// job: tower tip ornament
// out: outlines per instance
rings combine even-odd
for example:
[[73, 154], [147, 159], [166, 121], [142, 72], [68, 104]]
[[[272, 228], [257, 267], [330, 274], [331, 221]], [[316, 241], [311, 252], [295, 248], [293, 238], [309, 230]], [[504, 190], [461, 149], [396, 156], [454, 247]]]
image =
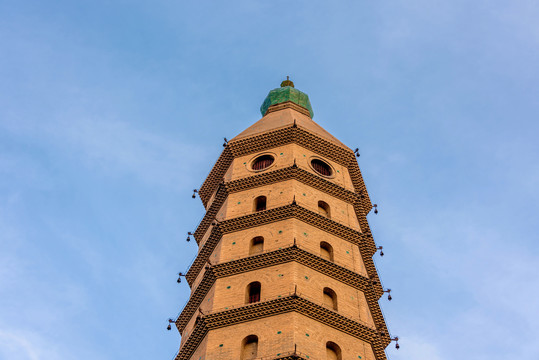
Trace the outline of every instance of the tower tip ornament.
[[287, 76], [287, 79], [281, 82], [280, 88], [281, 87], [288, 87], [286, 86], [294, 87], [294, 83], [290, 80], [289, 81], [289, 76]]
[[273, 112], [287, 107], [291, 107], [287, 103], [293, 103], [300, 106], [295, 108], [296, 110], [308, 116], [312, 119], [314, 115], [309, 99], [307, 94], [295, 89], [294, 84], [290, 79], [288, 75], [286, 80], [282, 81], [280, 87], [274, 89], [269, 92], [260, 108], [261, 116], [265, 116], [273, 105], [286, 104], [280, 107], [273, 108]]

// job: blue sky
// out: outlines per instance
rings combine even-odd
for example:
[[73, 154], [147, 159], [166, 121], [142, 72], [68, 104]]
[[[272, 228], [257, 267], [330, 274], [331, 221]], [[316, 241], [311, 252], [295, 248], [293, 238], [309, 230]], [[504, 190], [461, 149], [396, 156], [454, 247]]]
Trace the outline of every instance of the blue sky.
[[176, 272], [185, 270], [197, 251], [193, 242], [185, 243], [186, 231], [193, 231], [204, 213], [201, 203], [190, 198], [192, 189], [199, 187], [222, 149], [222, 137], [230, 138], [260, 118], [259, 107], [267, 93], [289, 74], [297, 88], [309, 94], [317, 122], [352, 148], [360, 147], [360, 165], [372, 200], [379, 204], [380, 213], [368, 215], [377, 243], [384, 246], [385, 257], [374, 257], [385, 286], [392, 289], [393, 301], [380, 300], [391, 332], [401, 338], [401, 349], [387, 348], [388, 358], [421, 360], [539, 358], [536, 335], [539, 330], [538, 279], [539, 124], [539, 5], [538, 1], [456, 0], [332, 1], [241, 1], [229, 2], [135, 1], [1, 1], [0, 7], [0, 359], [172, 359], [180, 343], [177, 331], [166, 332], [166, 318], [175, 316], [188, 298], [187, 284], [176, 284]]

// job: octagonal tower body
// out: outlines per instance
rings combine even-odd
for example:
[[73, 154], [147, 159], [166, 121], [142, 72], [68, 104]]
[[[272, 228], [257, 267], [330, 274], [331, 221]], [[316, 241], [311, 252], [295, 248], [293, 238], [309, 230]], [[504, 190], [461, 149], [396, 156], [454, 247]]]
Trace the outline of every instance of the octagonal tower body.
[[312, 120], [313, 112], [307, 95], [294, 88], [292, 81], [284, 81], [280, 88], [271, 91], [261, 107], [263, 118], [229, 141], [198, 193], [207, 211], [194, 235], [200, 249], [186, 276], [191, 289], [190, 299], [175, 323], [182, 337], [177, 360], [284, 359], [350, 359], [383, 360], [390, 338], [378, 301], [383, 292], [372, 258], [376, 248], [366, 217], [372, 206], [353, 151], [347, 147]]

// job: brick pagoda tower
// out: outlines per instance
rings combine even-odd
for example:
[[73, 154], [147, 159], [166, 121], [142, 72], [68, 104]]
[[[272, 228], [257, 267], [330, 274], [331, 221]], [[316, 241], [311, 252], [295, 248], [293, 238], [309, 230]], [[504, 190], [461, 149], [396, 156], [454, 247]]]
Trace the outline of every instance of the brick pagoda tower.
[[307, 95], [297, 90], [291, 81], [285, 80], [278, 89], [270, 91], [261, 108], [263, 118], [229, 141], [198, 193], [207, 211], [194, 234], [200, 251], [185, 277], [191, 288], [190, 299], [175, 322], [182, 337], [177, 360], [310, 359], [314, 360], [337, 359], [385, 360], [385, 347], [391, 340], [378, 301], [384, 292], [372, 259], [376, 248], [366, 217], [372, 206], [353, 151], [343, 144], [312, 120], [313, 112]]

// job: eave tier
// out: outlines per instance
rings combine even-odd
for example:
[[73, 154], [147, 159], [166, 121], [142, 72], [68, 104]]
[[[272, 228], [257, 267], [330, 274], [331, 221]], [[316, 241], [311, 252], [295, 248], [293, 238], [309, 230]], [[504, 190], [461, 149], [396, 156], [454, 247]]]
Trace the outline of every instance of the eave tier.
[[233, 309], [221, 311], [199, 316], [193, 331], [176, 356], [176, 360], [188, 360], [198, 347], [206, 335], [210, 330], [280, 314], [290, 312], [296, 312], [371, 344], [374, 353], [377, 360], [387, 360], [384, 350], [391, 341], [388, 333], [381, 333], [356, 321], [347, 318], [337, 313], [303, 298], [297, 294], [292, 295], [247, 305]]
[[223, 221], [213, 226], [208, 239], [203, 245], [186, 275], [187, 282], [191, 286], [211, 255], [223, 234], [230, 233], [283, 220], [294, 218], [332, 234], [358, 246], [369, 277], [372, 281], [376, 281], [381, 290], [380, 282], [372, 257], [376, 250], [376, 248], [371, 234], [362, 233], [334, 221], [305, 208], [300, 206], [294, 202], [291, 204]]
[[216, 194], [208, 210], [194, 233], [194, 236], [198, 244], [204, 235], [222, 206], [229, 194], [238, 192], [287, 180], [296, 180], [353, 205], [357, 217], [364, 233], [370, 232], [366, 217], [366, 213], [362, 205], [361, 196], [299, 167], [295, 164], [289, 167], [266, 172], [248, 177], [219, 184]]
[[387, 327], [378, 300], [382, 294], [382, 288], [373, 283], [369, 278], [324, 259], [294, 245], [290, 247], [215, 265], [208, 268], [202, 280], [193, 293], [182, 312], [176, 321], [176, 325], [181, 335], [190, 320], [217, 279], [294, 261], [335, 279], [359, 290], [364, 293], [376, 327], [379, 332], [388, 332]]
[[247, 138], [230, 141], [227, 145], [205, 181], [199, 190], [200, 197], [205, 207], [214, 192], [222, 181], [225, 174], [235, 157], [241, 156], [262, 151], [291, 143], [297, 144], [320, 155], [332, 160], [344, 166], [348, 169], [355, 191], [359, 194], [363, 195], [362, 201], [362, 205], [367, 213], [371, 210], [372, 205], [353, 151], [348, 148], [339, 146], [318, 136], [311, 132], [294, 124], [294, 125]]
[[[264, 210], [214, 223], [213, 227], [217, 226], [222, 229], [222, 233], [230, 233], [291, 218], [296, 218], [316, 227], [323, 230], [330, 231], [337, 231], [331, 234], [358, 244], [361, 238], [367, 238], [372, 239], [372, 235], [367, 232], [363, 233], [305, 208], [298, 204], [293, 200], [289, 205]], [[373, 240], [367, 245], [370, 251], [371, 256], [377, 251]], [[200, 244], [199, 239], [196, 244]]]

